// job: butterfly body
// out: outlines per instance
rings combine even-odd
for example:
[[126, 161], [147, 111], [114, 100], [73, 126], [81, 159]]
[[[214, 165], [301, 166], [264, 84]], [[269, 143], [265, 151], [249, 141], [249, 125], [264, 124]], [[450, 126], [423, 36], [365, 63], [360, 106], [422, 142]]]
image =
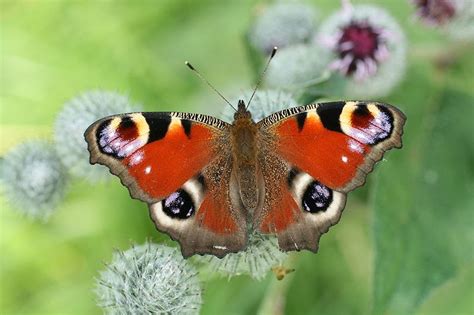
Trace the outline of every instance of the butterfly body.
[[234, 121], [230, 128], [231, 137], [234, 175], [238, 184], [242, 203], [247, 211], [252, 211], [257, 207], [259, 191], [261, 190], [258, 185], [259, 170], [257, 158], [259, 137], [258, 136], [259, 130], [256, 124], [253, 120], [250, 112], [246, 110], [244, 102], [240, 101], [238, 105], [238, 110], [235, 115]]
[[295, 107], [275, 113], [258, 122], [254, 122], [243, 101], [239, 101], [233, 123], [229, 124], [211, 116], [186, 113], [130, 113], [103, 118], [90, 126], [85, 134], [91, 156], [91, 163], [105, 164], [127, 186], [132, 197], [148, 203], [151, 217], [158, 229], [166, 233], [179, 242], [184, 256], [196, 254], [211, 254], [221, 257], [230, 252], [235, 252], [245, 248], [249, 231], [276, 235], [281, 250], [317, 250], [320, 236], [339, 220], [345, 204], [347, 192], [363, 184], [367, 175], [386, 150], [401, 146], [401, 136], [405, 117], [397, 108], [386, 104], [358, 102], [332, 102]]

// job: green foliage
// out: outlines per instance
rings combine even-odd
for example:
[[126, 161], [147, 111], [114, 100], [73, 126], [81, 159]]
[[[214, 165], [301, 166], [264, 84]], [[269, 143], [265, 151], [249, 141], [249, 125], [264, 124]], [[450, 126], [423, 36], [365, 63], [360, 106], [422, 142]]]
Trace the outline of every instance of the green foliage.
[[308, 42], [314, 34], [316, 27], [316, 18], [315, 7], [296, 2], [292, 3], [279, 2], [265, 7], [259, 12], [252, 25], [248, 35], [250, 44], [256, 49], [261, 52], [270, 53], [275, 46], [282, 48], [294, 44]]
[[472, 117], [474, 117], [474, 97], [456, 87], [442, 85], [432, 78], [442, 81], [451, 79], [449, 74], [420, 72], [413, 71], [405, 85], [418, 84], [418, 95], [400, 95], [400, 103], [404, 104], [409, 121], [407, 127], [404, 154], [396, 154], [379, 174], [376, 189], [374, 193], [375, 220], [374, 229], [376, 262], [374, 290], [375, 297], [374, 313], [404, 314], [412, 313], [429, 294], [435, 288], [456, 275], [461, 267], [474, 260], [474, 233], [472, 229], [474, 218], [471, 212], [474, 208], [472, 163], [474, 152]]
[[327, 68], [329, 58], [329, 54], [319, 47], [311, 45], [298, 44], [284, 48], [279, 50], [269, 67], [266, 82], [266, 86], [274, 88], [279, 88], [285, 90], [300, 91], [313, 84], [322, 82], [329, 76]]

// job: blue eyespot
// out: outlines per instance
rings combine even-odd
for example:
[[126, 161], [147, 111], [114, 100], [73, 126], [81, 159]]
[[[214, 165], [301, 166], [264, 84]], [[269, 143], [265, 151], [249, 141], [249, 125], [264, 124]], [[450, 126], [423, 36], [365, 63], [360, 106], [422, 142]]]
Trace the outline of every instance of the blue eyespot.
[[195, 210], [194, 204], [189, 194], [184, 190], [180, 189], [167, 197], [166, 199], [162, 200], [162, 204], [163, 212], [167, 215], [172, 218], [181, 219], [186, 219], [190, 217], [194, 214]]
[[304, 194], [303, 193], [302, 203], [303, 209], [311, 213], [315, 213], [327, 210], [332, 202], [333, 198], [333, 191], [327, 187], [316, 181], [309, 184]]

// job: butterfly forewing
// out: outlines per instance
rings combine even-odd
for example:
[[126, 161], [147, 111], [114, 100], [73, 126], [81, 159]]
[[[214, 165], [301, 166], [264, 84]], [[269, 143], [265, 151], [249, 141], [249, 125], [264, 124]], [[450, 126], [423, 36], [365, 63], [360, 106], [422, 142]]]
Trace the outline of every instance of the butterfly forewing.
[[332, 189], [347, 192], [363, 184], [366, 176], [373, 168], [375, 162], [379, 161], [385, 151], [395, 147], [401, 147], [401, 137], [405, 116], [396, 108], [388, 104], [351, 101], [347, 102], [334, 102], [317, 104], [298, 107], [282, 111], [271, 115], [259, 123], [262, 130], [271, 134], [275, 140], [273, 144], [276, 153], [291, 164], [306, 172]]

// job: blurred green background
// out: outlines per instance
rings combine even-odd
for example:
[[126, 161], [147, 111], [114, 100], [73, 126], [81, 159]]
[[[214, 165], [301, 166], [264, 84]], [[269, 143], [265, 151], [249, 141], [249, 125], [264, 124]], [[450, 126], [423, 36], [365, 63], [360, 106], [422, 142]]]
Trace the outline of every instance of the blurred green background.
[[[364, 187], [351, 194], [341, 222], [322, 238], [318, 255], [306, 252], [293, 254], [287, 266], [297, 270], [278, 283], [270, 272], [261, 283], [244, 276], [229, 280], [205, 275], [202, 314], [235, 314], [274, 313], [273, 303], [283, 303], [282, 313], [292, 314], [474, 314], [474, 179], [474, 109], [474, 63], [472, 46], [452, 44], [438, 30], [425, 27], [413, 20], [413, 10], [408, 1], [390, 0], [386, 1], [353, 1], [357, 3], [376, 3], [388, 10], [400, 23], [409, 40], [407, 77], [392, 94], [382, 100], [400, 107], [408, 116], [403, 149], [388, 153]], [[253, 71], [248, 63], [243, 40], [258, 2], [251, 1], [1, 1], [0, 6], [1, 75], [0, 80], [0, 150], [2, 154], [23, 140], [41, 137], [52, 138], [53, 123], [64, 102], [84, 91], [92, 89], [112, 90], [129, 95], [132, 101], [143, 104], [144, 109], [155, 111], [188, 111], [217, 114], [225, 104], [183, 65], [188, 59], [226, 95], [252, 86]], [[172, 244], [168, 237], [157, 232], [149, 219], [145, 204], [131, 198], [115, 177], [111, 182], [93, 185], [76, 180], [72, 184], [65, 201], [47, 224], [25, 220], [0, 197], [0, 314], [100, 314], [93, 290], [98, 272], [111, 257], [114, 248], [127, 249], [131, 242], [143, 243], [147, 238]], [[336, 0], [313, 1], [322, 18], [340, 7]]]

